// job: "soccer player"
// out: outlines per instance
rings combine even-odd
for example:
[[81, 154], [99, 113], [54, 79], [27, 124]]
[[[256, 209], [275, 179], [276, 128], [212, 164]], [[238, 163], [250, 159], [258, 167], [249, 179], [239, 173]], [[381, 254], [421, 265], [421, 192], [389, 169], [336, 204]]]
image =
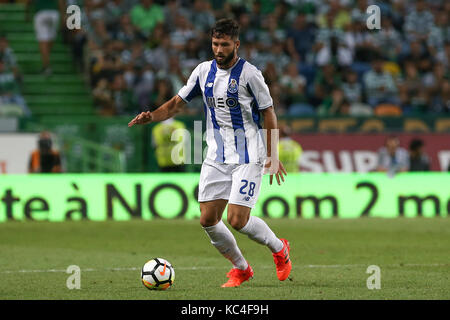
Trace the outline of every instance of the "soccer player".
[[[221, 287], [236, 287], [253, 277], [253, 270], [242, 254], [232, 233], [222, 221], [222, 214], [228, 202], [227, 220], [232, 227], [258, 243], [265, 245], [272, 251], [278, 279], [282, 281], [288, 279], [292, 266], [289, 254], [290, 246], [288, 240], [278, 238], [263, 220], [249, 214], [259, 195], [262, 176], [265, 171], [270, 173], [269, 183], [272, 184], [274, 174], [279, 185], [284, 180], [285, 170], [277, 155], [277, 120], [269, 90], [260, 71], [254, 66], [237, 55], [240, 44], [239, 37], [239, 26], [233, 19], [222, 19], [217, 21], [211, 32], [214, 60], [201, 63], [194, 69], [186, 84], [176, 95], [153, 112], [142, 112], [129, 122], [128, 126], [166, 120], [180, 112], [186, 103], [190, 102], [196, 96], [202, 95], [207, 126], [207, 139], [208, 152], [201, 169], [198, 197], [201, 212], [200, 223], [213, 244], [223, 256], [233, 264], [233, 268], [227, 273], [228, 281]], [[264, 128], [267, 134], [265, 144], [260, 123], [261, 113], [264, 118]]]

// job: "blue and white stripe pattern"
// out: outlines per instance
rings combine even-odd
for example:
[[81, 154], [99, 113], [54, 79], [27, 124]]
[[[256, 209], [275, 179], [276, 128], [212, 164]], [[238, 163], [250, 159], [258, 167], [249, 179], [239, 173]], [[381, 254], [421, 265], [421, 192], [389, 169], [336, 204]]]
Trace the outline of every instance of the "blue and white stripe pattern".
[[218, 67], [215, 60], [204, 62], [197, 66], [192, 73], [187, 84], [177, 94], [188, 103], [195, 97], [201, 95], [203, 98], [206, 122], [207, 134], [206, 138], [208, 149], [207, 158], [220, 163], [236, 164], [249, 163], [263, 163], [266, 153], [261, 132], [261, 120], [260, 111], [271, 106], [273, 102], [268, 88], [260, 71], [254, 66], [240, 57], [235, 65], [228, 69], [222, 69]]

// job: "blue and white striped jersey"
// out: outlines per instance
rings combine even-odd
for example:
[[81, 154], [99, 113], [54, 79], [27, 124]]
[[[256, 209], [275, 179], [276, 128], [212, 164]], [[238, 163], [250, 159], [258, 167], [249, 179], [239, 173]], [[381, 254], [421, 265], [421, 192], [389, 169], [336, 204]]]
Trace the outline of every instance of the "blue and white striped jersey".
[[231, 164], [254, 163], [263, 163], [266, 158], [266, 151], [260, 124], [260, 111], [274, 105], [269, 90], [260, 71], [254, 66], [240, 57], [235, 65], [228, 69], [220, 69], [214, 60], [201, 63], [195, 68], [189, 78], [187, 83], [177, 94], [187, 103], [197, 96], [202, 95], [206, 120], [206, 138], [208, 149], [206, 158], [217, 162]]

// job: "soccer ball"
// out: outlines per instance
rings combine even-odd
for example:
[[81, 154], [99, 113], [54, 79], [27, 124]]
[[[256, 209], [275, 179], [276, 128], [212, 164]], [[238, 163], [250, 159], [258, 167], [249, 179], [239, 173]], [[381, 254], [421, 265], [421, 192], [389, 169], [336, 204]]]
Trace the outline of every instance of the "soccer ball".
[[170, 263], [166, 260], [161, 258], [155, 258], [145, 263], [141, 271], [141, 279], [144, 286], [151, 290], [165, 290], [172, 286], [175, 278], [175, 274], [174, 269]]

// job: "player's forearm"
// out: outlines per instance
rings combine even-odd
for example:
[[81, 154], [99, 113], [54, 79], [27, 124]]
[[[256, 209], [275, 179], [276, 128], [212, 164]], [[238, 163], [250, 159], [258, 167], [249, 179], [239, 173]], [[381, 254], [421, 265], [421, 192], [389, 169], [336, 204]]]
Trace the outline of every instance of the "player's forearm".
[[155, 122], [163, 121], [168, 119], [174, 116], [182, 111], [185, 102], [177, 95], [175, 95], [175, 96], [166, 102], [154, 111], [152, 113], [152, 121]]
[[278, 135], [277, 118], [272, 106], [268, 108], [264, 110], [263, 109], [264, 125], [264, 129], [266, 130], [267, 134], [266, 142], [267, 148], [267, 157], [271, 157], [272, 155], [272, 150], [277, 150], [278, 140]]

